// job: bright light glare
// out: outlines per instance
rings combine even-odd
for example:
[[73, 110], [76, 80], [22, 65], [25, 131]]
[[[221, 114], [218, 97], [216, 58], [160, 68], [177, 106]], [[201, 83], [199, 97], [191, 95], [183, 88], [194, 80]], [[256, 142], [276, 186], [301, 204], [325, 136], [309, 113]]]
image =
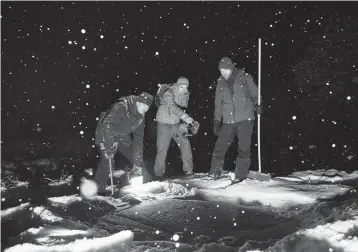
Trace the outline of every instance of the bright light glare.
[[133, 177], [130, 181], [131, 186], [138, 186], [143, 184], [143, 176], [135, 176], [137, 177]]
[[98, 191], [98, 188], [97, 183], [91, 180], [85, 180], [81, 183], [80, 188], [80, 190], [81, 194], [85, 197], [91, 197], [96, 195]]

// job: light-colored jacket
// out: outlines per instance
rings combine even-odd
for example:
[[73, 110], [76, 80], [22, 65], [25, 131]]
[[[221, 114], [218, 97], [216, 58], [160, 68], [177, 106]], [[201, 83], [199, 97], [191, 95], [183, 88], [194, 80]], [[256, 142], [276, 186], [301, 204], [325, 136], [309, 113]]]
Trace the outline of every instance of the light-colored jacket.
[[173, 86], [168, 89], [163, 95], [162, 103], [158, 109], [156, 116], [156, 121], [160, 123], [173, 124], [179, 124], [180, 122], [181, 117], [185, 114], [185, 112], [175, 101], [175, 92], [177, 92], [175, 86]]

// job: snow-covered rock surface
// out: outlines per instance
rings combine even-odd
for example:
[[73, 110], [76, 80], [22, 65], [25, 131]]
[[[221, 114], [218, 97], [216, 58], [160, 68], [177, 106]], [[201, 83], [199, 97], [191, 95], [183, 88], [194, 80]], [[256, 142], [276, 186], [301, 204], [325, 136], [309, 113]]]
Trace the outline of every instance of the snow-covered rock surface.
[[[358, 251], [358, 195], [354, 188], [342, 185], [342, 182], [357, 179], [358, 172], [349, 174], [331, 170], [298, 172], [289, 177], [284, 177], [267, 182], [248, 180], [229, 186], [229, 179], [208, 182], [202, 174], [193, 180], [184, 181], [179, 179], [165, 182], [151, 182], [134, 188], [129, 186], [121, 190], [121, 199], [98, 196], [87, 198], [77, 195], [48, 198], [46, 205], [34, 206], [28, 203], [1, 211], [2, 225], [13, 225], [20, 222], [24, 229], [11, 238], [10, 246], [4, 251], [8, 252], [27, 251], [51, 251], [55, 252], [70, 251], [134, 251], [138, 252], [187, 251], [199, 252], [218, 251], [285, 252], [312, 251], [335, 251], [354, 252]], [[347, 199], [335, 202], [331, 199], [344, 194]], [[22, 222], [29, 218], [39, 223], [26, 225]]]

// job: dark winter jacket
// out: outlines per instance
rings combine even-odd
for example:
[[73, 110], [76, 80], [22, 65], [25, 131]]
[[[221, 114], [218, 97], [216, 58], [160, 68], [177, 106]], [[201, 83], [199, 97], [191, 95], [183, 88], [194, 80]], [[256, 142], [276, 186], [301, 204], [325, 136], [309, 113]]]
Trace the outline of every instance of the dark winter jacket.
[[228, 87], [228, 82], [220, 76], [216, 88], [215, 99], [215, 103], [214, 120], [221, 121], [223, 118], [223, 123], [236, 123], [245, 120], [255, 120], [254, 107], [258, 102], [258, 89], [254, 81], [252, 76], [246, 73], [240, 69], [238, 70], [234, 69], [233, 74], [236, 73], [236, 77], [233, 83], [232, 89]]
[[121, 141], [121, 136], [133, 134], [134, 138], [133, 147], [133, 158], [134, 164], [141, 167], [143, 164], [143, 141], [144, 135], [145, 119], [144, 115], [138, 113], [136, 106], [137, 96], [132, 95], [130, 96], [120, 98], [117, 102], [112, 105], [107, 114], [102, 115], [98, 122], [95, 134], [95, 144], [104, 143], [106, 149], [112, 147], [114, 142], [128, 144]]
[[[177, 86], [175, 85], [171, 87], [163, 94], [163, 100], [159, 108], [158, 109], [156, 116], [156, 121], [160, 123], [173, 124], [178, 124], [180, 121], [180, 119], [185, 113], [181, 106], [177, 104], [181, 102], [179, 98], [180, 98], [180, 94], [178, 92]], [[182, 105], [187, 107], [187, 100], [186, 98]]]

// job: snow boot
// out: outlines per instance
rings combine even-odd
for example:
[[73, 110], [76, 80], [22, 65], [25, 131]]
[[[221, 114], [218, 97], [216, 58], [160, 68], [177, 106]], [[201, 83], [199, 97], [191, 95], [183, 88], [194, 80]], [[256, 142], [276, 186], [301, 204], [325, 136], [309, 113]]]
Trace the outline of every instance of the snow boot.
[[214, 180], [216, 180], [220, 178], [221, 176], [221, 171], [216, 171], [214, 172], [209, 172], [208, 176], [210, 176], [208, 177]]
[[195, 178], [195, 174], [192, 172], [190, 173], [185, 173], [183, 177], [185, 179], [191, 179]]

